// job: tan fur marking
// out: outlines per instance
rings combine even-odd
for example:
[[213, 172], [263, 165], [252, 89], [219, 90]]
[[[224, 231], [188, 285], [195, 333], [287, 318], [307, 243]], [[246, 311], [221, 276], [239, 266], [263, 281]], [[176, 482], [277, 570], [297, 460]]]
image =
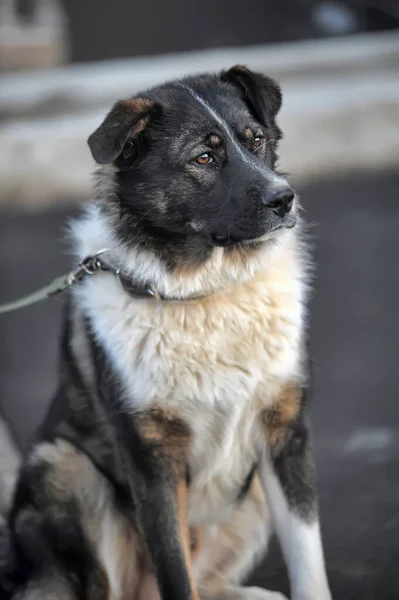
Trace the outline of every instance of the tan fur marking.
[[136, 416], [140, 432], [143, 438], [150, 444], [157, 448], [173, 469], [180, 474], [185, 472], [190, 445], [191, 435], [189, 428], [174, 412], [159, 408], [154, 408]]
[[248, 70], [245, 66], [241, 65], [236, 65], [229, 70], [236, 70], [238, 71], [247, 72]]
[[282, 391], [274, 405], [263, 413], [263, 422], [265, 426], [265, 431], [268, 445], [272, 448], [282, 442], [287, 433], [287, 427], [297, 418], [301, 405], [301, 388], [294, 384], [288, 384]]
[[211, 135], [208, 142], [211, 147], [215, 149], [219, 148], [222, 143], [222, 142], [221, 138], [217, 135]]
[[190, 528], [190, 547], [192, 560], [194, 561], [196, 557], [199, 553], [201, 548], [201, 531], [199, 527], [194, 527]]
[[186, 562], [187, 569], [191, 585], [192, 596], [192, 600], [200, 600], [194, 584], [192, 569], [191, 545], [190, 532], [188, 525], [187, 514], [187, 484], [185, 479], [182, 479], [179, 483], [177, 489], [178, 514], [180, 533], [180, 538]]
[[141, 119], [137, 123], [132, 130], [130, 135], [136, 135], [142, 132], [147, 126], [149, 122], [149, 117], [145, 117]]
[[[136, 114], [144, 112], [148, 110], [152, 105], [151, 101], [144, 98], [140, 98], [135, 100], [125, 100], [121, 101], [122, 106]], [[137, 135], [143, 131], [147, 126], [149, 122], [149, 116], [143, 116], [134, 126], [130, 134], [132, 136]]]
[[141, 112], [147, 110], [152, 106], [152, 102], [149, 100], [145, 98], [137, 98], [139, 99], [129, 100], [123, 100], [122, 99], [121, 104], [127, 108], [137, 113], [137, 112]]
[[243, 132], [243, 136], [249, 141], [253, 141], [254, 140], [254, 136], [253, 131], [249, 128], [245, 128]]

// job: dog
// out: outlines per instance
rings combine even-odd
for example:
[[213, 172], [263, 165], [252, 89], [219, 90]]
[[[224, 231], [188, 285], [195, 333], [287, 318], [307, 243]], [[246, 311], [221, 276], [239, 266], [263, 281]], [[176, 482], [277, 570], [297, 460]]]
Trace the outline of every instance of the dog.
[[70, 228], [75, 252], [80, 261], [101, 252], [102, 270], [88, 275], [73, 289], [65, 305], [59, 390], [22, 466], [8, 521], [10, 563], [3, 581], [4, 597], [17, 600], [56, 599], [66, 600], [283, 600], [283, 594], [241, 584], [265, 550], [272, 531], [276, 530], [288, 568], [292, 600], [331, 600], [320, 534], [314, 469], [307, 413], [308, 364], [307, 347], [307, 305], [310, 263], [297, 196], [276, 166], [280, 130], [276, 121], [283, 97], [276, 81], [239, 65], [220, 73], [199, 75], [173, 81], [116, 103], [87, 142], [97, 166], [95, 196]]

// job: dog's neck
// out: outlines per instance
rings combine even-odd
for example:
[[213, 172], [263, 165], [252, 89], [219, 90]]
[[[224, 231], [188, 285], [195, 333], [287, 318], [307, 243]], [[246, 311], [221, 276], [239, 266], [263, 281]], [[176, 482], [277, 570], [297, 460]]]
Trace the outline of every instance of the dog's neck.
[[[187, 300], [211, 296], [230, 289], [237, 285], [253, 279], [257, 273], [268, 269], [285, 250], [294, 247], [294, 231], [286, 231], [272, 242], [250, 252], [242, 249], [229, 253], [223, 248], [215, 248], [208, 260], [199, 267], [191, 269], [182, 267], [171, 272], [153, 252], [130, 245], [124, 245], [115, 235], [109, 221], [98, 203], [92, 202], [87, 207], [82, 217], [72, 222], [71, 233], [75, 251], [79, 261], [104, 249], [108, 250], [102, 256], [105, 263], [112, 266], [112, 270], [119, 271], [126, 288], [131, 281], [132, 297], [136, 290], [151, 290], [157, 298], [180, 300]], [[143, 295], [150, 297], [151, 293]]]

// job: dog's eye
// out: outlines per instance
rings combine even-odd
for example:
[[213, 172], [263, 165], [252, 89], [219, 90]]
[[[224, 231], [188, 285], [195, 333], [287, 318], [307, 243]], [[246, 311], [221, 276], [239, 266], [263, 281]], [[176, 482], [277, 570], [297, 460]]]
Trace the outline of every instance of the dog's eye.
[[254, 140], [253, 145], [254, 150], [256, 150], [262, 147], [264, 143], [264, 138], [260, 136], [256, 136]]
[[214, 160], [212, 156], [208, 153], [203, 153], [194, 159], [197, 164], [202, 165], [206, 165], [211, 163], [215, 161]]

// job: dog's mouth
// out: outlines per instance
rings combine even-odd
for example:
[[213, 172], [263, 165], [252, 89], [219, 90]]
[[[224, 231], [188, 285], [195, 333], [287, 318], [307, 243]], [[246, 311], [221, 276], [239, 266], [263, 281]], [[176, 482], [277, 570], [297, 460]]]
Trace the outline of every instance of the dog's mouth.
[[248, 243], [252, 243], [257, 242], [266, 241], [274, 235], [277, 231], [284, 229], [290, 229], [294, 228], [297, 223], [297, 217], [295, 213], [291, 212], [272, 224], [263, 235], [256, 238], [251, 239], [247, 240]]
[[277, 219], [267, 224], [265, 228], [267, 230], [262, 234], [248, 237], [244, 237], [232, 235], [225, 236], [216, 234], [211, 237], [213, 245], [220, 247], [231, 248], [237, 246], [258, 246], [262, 243], [274, 238], [278, 231], [285, 229], [290, 229], [294, 228], [297, 222], [297, 217], [294, 212], [290, 212], [281, 219]]

